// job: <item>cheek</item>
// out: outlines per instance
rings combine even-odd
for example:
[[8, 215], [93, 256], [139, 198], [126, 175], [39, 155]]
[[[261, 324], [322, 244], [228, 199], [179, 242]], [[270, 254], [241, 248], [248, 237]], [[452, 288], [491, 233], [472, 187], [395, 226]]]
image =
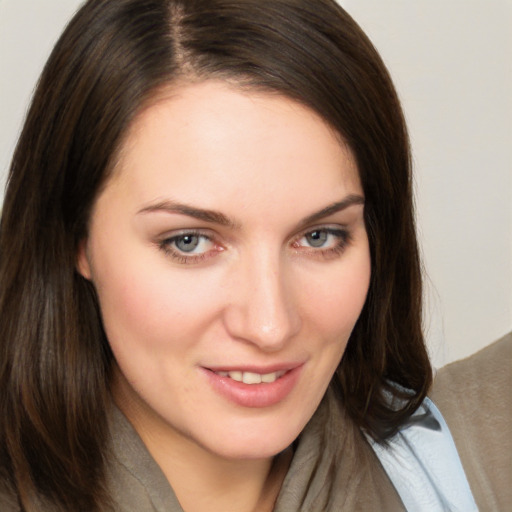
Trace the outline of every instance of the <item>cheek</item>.
[[303, 302], [307, 311], [307, 315], [318, 330], [324, 333], [324, 336], [331, 339], [347, 341], [350, 334], [360, 314], [365, 302], [369, 286], [371, 271], [371, 266], [369, 253], [364, 247], [359, 251], [350, 255], [350, 260], [340, 261], [340, 265], [335, 265], [323, 277], [324, 286], [315, 287], [304, 287], [304, 297]]
[[204, 275], [202, 279], [192, 279], [192, 275], [187, 272], [171, 272], [160, 254], [156, 258], [140, 257], [133, 251], [132, 256], [121, 262], [113, 263], [111, 259], [102, 258], [102, 271], [95, 279], [106, 334], [114, 351], [119, 347], [124, 351], [128, 345], [133, 350], [156, 351], [168, 348], [170, 344], [178, 351], [193, 340], [199, 339], [199, 333], [204, 327], [205, 323], [211, 323], [218, 310], [214, 289], [213, 276]]

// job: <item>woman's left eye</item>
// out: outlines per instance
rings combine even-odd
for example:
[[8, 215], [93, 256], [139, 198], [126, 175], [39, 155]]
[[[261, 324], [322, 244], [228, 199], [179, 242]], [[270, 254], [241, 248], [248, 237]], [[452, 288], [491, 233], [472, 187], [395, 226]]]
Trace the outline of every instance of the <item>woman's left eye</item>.
[[332, 234], [328, 233], [324, 230], [316, 230], [308, 233], [304, 236], [305, 241], [312, 247], [317, 248], [322, 247], [329, 243], [334, 238]]
[[293, 244], [295, 248], [306, 249], [310, 249], [322, 253], [337, 253], [344, 250], [350, 239], [349, 234], [346, 230], [337, 228], [320, 228], [309, 231], [296, 240]]

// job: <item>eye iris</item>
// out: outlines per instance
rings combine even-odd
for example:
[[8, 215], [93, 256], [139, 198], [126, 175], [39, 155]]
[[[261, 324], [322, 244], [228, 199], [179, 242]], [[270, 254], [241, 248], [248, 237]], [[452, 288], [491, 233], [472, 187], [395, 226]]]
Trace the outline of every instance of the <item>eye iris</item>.
[[199, 236], [195, 235], [184, 235], [176, 239], [175, 244], [178, 249], [183, 252], [191, 252], [195, 250], [199, 244]]
[[306, 237], [308, 244], [313, 247], [321, 247], [325, 244], [327, 240], [328, 234], [324, 231], [317, 230], [307, 234]]

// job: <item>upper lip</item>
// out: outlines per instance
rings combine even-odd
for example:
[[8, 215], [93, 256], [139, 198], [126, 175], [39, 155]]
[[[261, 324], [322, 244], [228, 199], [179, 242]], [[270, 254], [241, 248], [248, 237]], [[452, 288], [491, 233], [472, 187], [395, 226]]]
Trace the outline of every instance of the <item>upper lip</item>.
[[206, 369], [216, 372], [227, 372], [234, 371], [249, 372], [263, 375], [280, 371], [290, 371], [303, 365], [303, 362], [296, 362], [292, 363], [277, 363], [263, 366], [242, 364], [239, 365], [233, 364], [226, 365], [202, 366]]

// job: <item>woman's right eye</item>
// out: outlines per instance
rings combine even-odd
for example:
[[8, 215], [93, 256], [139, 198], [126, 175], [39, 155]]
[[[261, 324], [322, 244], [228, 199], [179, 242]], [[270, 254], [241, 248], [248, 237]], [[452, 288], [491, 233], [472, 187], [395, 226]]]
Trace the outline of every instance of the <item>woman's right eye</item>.
[[184, 232], [179, 234], [166, 238], [159, 242], [159, 245], [162, 250], [180, 263], [194, 263], [202, 260], [211, 255], [213, 250], [216, 250], [216, 245], [210, 237], [204, 234], [195, 232]]
[[209, 249], [207, 247], [211, 241], [202, 235], [190, 234], [186, 234], [175, 237], [172, 242], [176, 248], [180, 251], [184, 253], [191, 254], [191, 253], [195, 254], [204, 252]]

